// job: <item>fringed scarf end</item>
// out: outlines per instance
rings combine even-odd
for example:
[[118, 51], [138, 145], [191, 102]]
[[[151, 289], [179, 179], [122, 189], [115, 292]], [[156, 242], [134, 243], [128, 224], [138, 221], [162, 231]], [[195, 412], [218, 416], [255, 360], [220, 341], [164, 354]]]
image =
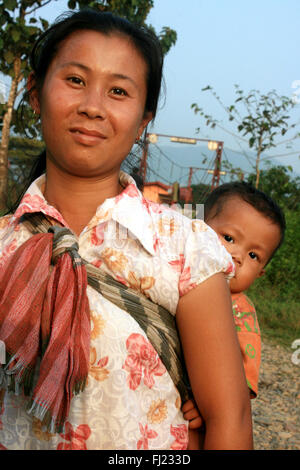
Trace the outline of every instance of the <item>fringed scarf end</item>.
[[27, 413], [41, 422], [44, 430], [49, 432], [52, 434], [56, 434], [56, 433], [60, 434], [65, 432], [65, 423], [52, 415], [49, 409], [47, 404], [41, 405], [36, 399], [32, 399], [29, 403], [27, 409]]
[[15, 355], [10, 357], [7, 353], [8, 357], [8, 362], [2, 370], [1, 377], [2, 379], [1, 384], [1, 388], [4, 388], [9, 391], [14, 393], [15, 395], [19, 395], [23, 392], [25, 396], [30, 396], [32, 393], [34, 385], [34, 370]]
[[74, 384], [73, 391], [74, 394], [77, 395], [82, 392], [83, 392], [86, 386], [87, 378], [87, 376], [82, 379], [78, 381]]

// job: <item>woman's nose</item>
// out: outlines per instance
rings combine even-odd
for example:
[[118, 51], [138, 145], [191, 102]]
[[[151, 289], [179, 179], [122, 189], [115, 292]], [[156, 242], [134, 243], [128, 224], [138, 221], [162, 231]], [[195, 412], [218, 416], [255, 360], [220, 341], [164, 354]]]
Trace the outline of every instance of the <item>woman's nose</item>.
[[78, 113], [83, 114], [92, 119], [98, 118], [105, 119], [107, 114], [105, 101], [105, 97], [100, 94], [98, 90], [91, 89], [87, 89], [83, 95], [80, 103], [78, 107]]

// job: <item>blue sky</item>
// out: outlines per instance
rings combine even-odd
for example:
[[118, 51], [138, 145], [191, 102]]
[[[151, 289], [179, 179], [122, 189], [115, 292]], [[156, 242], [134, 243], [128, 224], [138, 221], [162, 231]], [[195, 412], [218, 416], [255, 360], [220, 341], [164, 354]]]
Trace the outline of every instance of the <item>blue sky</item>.
[[[225, 128], [234, 131], [221, 107], [208, 92], [201, 92], [202, 88], [209, 84], [213, 87], [225, 105], [231, 105], [235, 99], [234, 84], [238, 84], [245, 92], [255, 88], [265, 93], [275, 88], [278, 94], [289, 96], [295, 91], [292, 87], [293, 82], [300, 79], [300, 0], [254, 0], [248, 1], [229, 0], [154, 0], [154, 6], [147, 19], [159, 33], [163, 26], [168, 26], [176, 30], [178, 37], [176, 45], [167, 54], [165, 64], [166, 95], [151, 131], [163, 134], [191, 137], [206, 137], [224, 140], [225, 148], [240, 149], [236, 140], [228, 133], [212, 130], [201, 126], [201, 135], [195, 133], [201, 122], [191, 109], [191, 104], [195, 102], [224, 123]], [[300, 139], [288, 150], [283, 145], [269, 152], [270, 155], [287, 153], [299, 150], [299, 154], [282, 157], [280, 160], [272, 158], [272, 162], [285, 163], [290, 165], [300, 174]], [[66, 1], [51, 2], [47, 10], [50, 21], [65, 10]], [[293, 114], [293, 121], [300, 120], [300, 104], [296, 105]], [[165, 144], [167, 139], [159, 139]]]
[[[293, 82], [300, 81], [300, 0], [254, 0], [248, 1], [230, 0], [154, 0], [154, 6], [147, 19], [159, 33], [163, 26], [168, 26], [176, 30], [178, 36], [177, 43], [166, 56], [165, 65], [166, 96], [164, 105], [157, 115], [152, 132], [189, 137], [205, 137], [224, 140], [225, 148], [239, 150], [237, 142], [230, 134], [201, 127], [201, 136], [195, 132], [201, 123], [200, 119], [191, 109], [191, 104], [196, 102], [208, 112], [221, 121], [228, 130], [234, 131], [222, 109], [210, 94], [200, 90], [207, 85], [211, 84], [226, 106], [232, 104], [235, 98], [234, 84], [238, 84], [245, 92], [255, 89], [265, 92], [275, 89], [278, 94], [289, 96], [295, 91], [292, 87]], [[293, 166], [294, 170], [300, 173], [300, 138], [291, 149], [286, 149], [284, 145], [270, 151], [270, 155], [286, 153], [299, 150], [298, 154], [271, 160]], [[66, 9], [67, 0], [59, 0], [52, 2], [44, 8], [43, 16], [47, 17], [50, 22]], [[299, 103], [294, 109], [292, 121], [300, 121], [300, 94]]]
[[[208, 92], [201, 92], [202, 88], [209, 84], [213, 87], [226, 106], [232, 104], [235, 98], [234, 84], [238, 84], [245, 91], [256, 89], [265, 92], [275, 89], [279, 94], [290, 96], [293, 92], [292, 83], [300, 78], [300, 30], [299, 26], [300, 12], [300, 2], [295, 0], [255, 0], [244, 2], [237, 0], [189, 0], [185, 2], [178, 0], [157, 0], [149, 16], [150, 22], [159, 28], [165, 24], [175, 29], [179, 35], [176, 46], [171, 50], [166, 58], [165, 74], [167, 86], [166, 104], [155, 124], [156, 132], [191, 136], [196, 135], [195, 130], [201, 123], [198, 116], [194, 115], [190, 107], [191, 103], [196, 102], [211, 114], [223, 121], [226, 128], [232, 130], [225, 114], [220, 106]], [[284, 145], [268, 153], [272, 155], [299, 150], [299, 155], [282, 157], [282, 161], [293, 166], [300, 173], [300, 139], [294, 149], [286, 150]], [[222, 139], [227, 147], [238, 149], [237, 142], [228, 134], [202, 127], [204, 136]], [[299, 121], [300, 103], [294, 108], [293, 119]]]

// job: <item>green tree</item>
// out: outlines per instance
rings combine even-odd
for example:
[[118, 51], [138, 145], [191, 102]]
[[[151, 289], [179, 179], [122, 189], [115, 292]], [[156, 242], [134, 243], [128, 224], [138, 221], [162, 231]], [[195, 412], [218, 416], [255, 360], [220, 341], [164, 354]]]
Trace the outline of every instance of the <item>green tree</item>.
[[[273, 90], [266, 94], [262, 94], [257, 90], [252, 90], [247, 94], [235, 85], [236, 98], [234, 104], [226, 107], [211, 86], [207, 86], [201, 91], [210, 91], [214, 97], [220, 104], [228, 116], [229, 121], [233, 121], [236, 126], [237, 134], [232, 134], [248, 145], [251, 150], [255, 151], [256, 157], [256, 162], [255, 169], [256, 175], [255, 186], [259, 187], [261, 157], [264, 152], [283, 143], [290, 145], [292, 141], [300, 137], [300, 133], [298, 132], [288, 139], [284, 141], [278, 141], [278, 137], [280, 138], [297, 127], [299, 123], [292, 123], [290, 114], [295, 105], [294, 100], [285, 96], [280, 96]], [[191, 106], [195, 113], [198, 113], [205, 121], [206, 125], [212, 128], [217, 126], [226, 131], [217, 120], [207, 113], [194, 102]]]
[[299, 235], [300, 227], [300, 211], [299, 210], [285, 210], [286, 221], [287, 225], [284, 242], [273, 258], [266, 268], [266, 274], [252, 285], [247, 293], [254, 302], [257, 310], [260, 325], [263, 337], [267, 336], [290, 348], [291, 342], [300, 337], [300, 320], [299, 316], [300, 300], [299, 282], [300, 272], [299, 258], [300, 244], [300, 239]]
[[[292, 174], [292, 168], [281, 165], [271, 166], [266, 169], [260, 171], [260, 189], [274, 199], [282, 208], [291, 210], [300, 209], [300, 176], [294, 177]], [[254, 172], [248, 176], [247, 181], [252, 184], [254, 184], [256, 180], [256, 174]]]
[[[48, 26], [48, 22], [42, 18], [37, 19], [32, 15], [51, 0], [3, 0], [0, 5], [0, 69], [3, 74], [9, 76], [11, 80], [9, 95], [6, 103], [1, 104], [0, 113], [1, 119], [0, 123], [1, 129], [0, 162], [0, 208], [5, 207], [5, 201], [7, 192], [8, 154], [8, 150], [11, 126], [13, 121], [14, 107], [17, 96], [22, 92], [24, 82], [27, 78], [29, 74], [29, 70], [28, 59], [32, 45], [41, 31]], [[32, 113], [26, 116], [29, 125], [33, 125], [34, 121]]]
[[[130, 21], [138, 24], [145, 25], [147, 17], [151, 9], [154, 5], [154, 0], [105, 0], [99, 1], [69, 0], [68, 5], [69, 9], [73, 9], [77, 7], [81, 8], [87, 6], [94, 8], [98, 8], [102, 11], [109, 11], [118, 15], [126, 18]], [[158, 34], [151, 25], [147, 24], [147, 26], [155, 32], [159, 38], [162, 48], [164, 54], [166, 54], [175, 43], [177, 39], [177, 35], [176, 31], [165, 25]]]
[[[0, 208], [5, 209], [8, 189], [8, 152], [11, 129], [16, 133], [23, 134], [15, 118], [15, 112], [14, 108], [16, 100], [23, 90], [30, 71], [29, 62], [29, 56], [34, 42], [43, 30], [49, 26], [46, 19], [41, 17], [37, 19], [35, 15], [38, 10], [53, 0], [2, 0], [0, 7], [0, 69], [3, 74], [11, 78], [10, 90], [7, 102], [0, 104], [0, 128], [1, 132], [0, 157]], [[145, 24], [147, 16], [154, 4], [153, 0], [105, 0], [99, 1], [77, 0], [70, 0], [67, 6], [71, 9], [86, 7], [98, 8], [103, 11], [111, 11], [140, 24]], [[167, 53], [170, 48], [176, 41], [176, 32], [168, 27], [164, 27], [158, 35], [160, 39], [163, 51]], [[39, 130], [30, 107], [23, 106], [24, 112], [23, 120], [33, 136], [39, 136]]]
[[24, 182], [28, 179], [31, 169], [33, 160], [42, 152], [44, 145], [41, 140], [16, 136], [10, 137], [8, 153], [8, 185], [7, 198], [6, 202], [9, 208], [15, 201], [18, 200], [24, 189]]

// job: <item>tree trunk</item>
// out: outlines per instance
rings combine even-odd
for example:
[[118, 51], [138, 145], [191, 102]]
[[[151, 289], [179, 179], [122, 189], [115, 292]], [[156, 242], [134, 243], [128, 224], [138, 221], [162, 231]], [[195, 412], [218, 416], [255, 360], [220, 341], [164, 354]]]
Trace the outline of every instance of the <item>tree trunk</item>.
[[256, 189], [258, 189], [260, 176], [260, 167], [259, 169], [260, 162], [260, 158], [262, 150], [262, 136], [260, 136], [258, 148], [257, 152], [256, 163]]
[[259, 185], [260, 171], [259, 167], [260, 159], [260, 154], [258, 154], [256, 161], [256, 187], [257, 189]]
[[0, 210], [6, 209], [7, 191], [8, 162], [8, 149], [10, 133], [10, 129], [12, 118], [13, 109], [17, 93], [18, 86], [20, 79], [21, 64], [21, 60], [18, 56], [14, 60], [14, 76], [12, 80], [11, 85], [9, 96], [7, 104], [7, 110], [4, 115], [3, 122], [2, 131], [2, 135], [0, 149]]

